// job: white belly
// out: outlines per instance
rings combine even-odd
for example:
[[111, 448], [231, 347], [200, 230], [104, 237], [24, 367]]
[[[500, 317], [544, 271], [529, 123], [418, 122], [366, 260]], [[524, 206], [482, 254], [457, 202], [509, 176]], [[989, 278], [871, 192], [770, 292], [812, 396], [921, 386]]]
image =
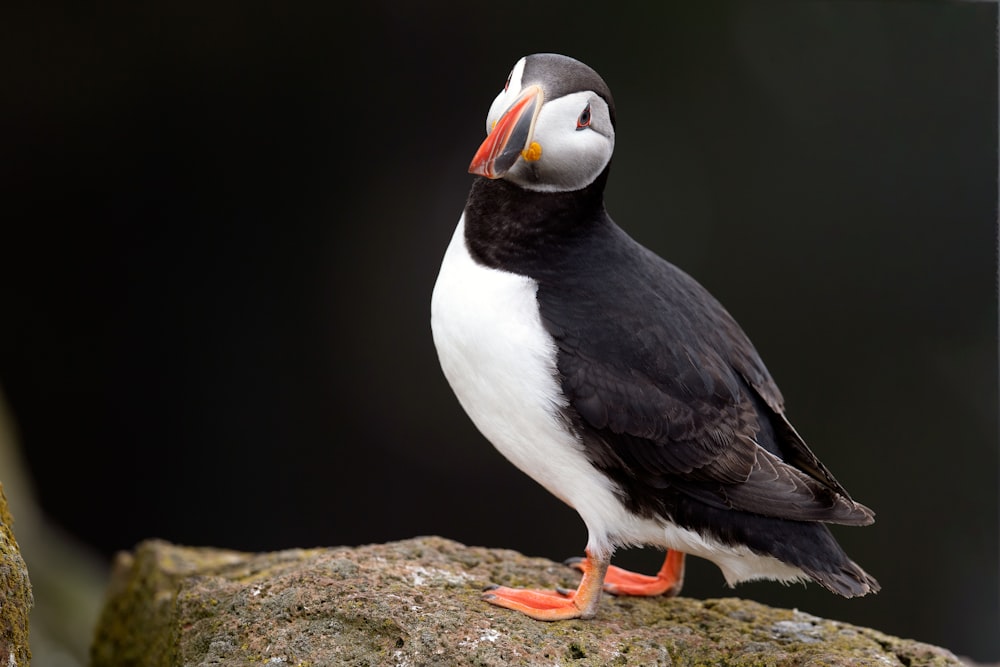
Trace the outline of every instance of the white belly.
[[627, 520], [624, 509], [614, 496], [611, 482], [590, 464], [578, 439], [565, 426], [559, 411], [566, 405], [559, 387], [555, 365], [556, 345], [541, 323], [536, 298], [537, 284], [533, 279], [477, 264], [465, 249], [463, 216], [446, 252], [430, 303], [432, 332], [442, 369], [459, 401], [478, 429], [508, 460], [581, 514], [593, 538], [609, 527], [608, 521]]
[[442, 370], [465, 411], [482, 434], [514, 465], [579, 512], [589, 531], [588, 548], [596, 555], [612, 553], [616, 545], [651, 545], [676, 549], [710, 559], [719, 565], [730, 584], [752, 578], [798, 579], [802, 573], [771, 558], [754, 555], [744, 548], [728, 547], [667, 522], [640, 518], [627, 511], [615, 495], [612, 481], [590, 464], [577, 437], [568, 430], [559, 412], [566, 404], [557, 379], [555, 342], [542, 325], [536, 299], [537, 283], [528, 277], [486, 267], [473, 260], [465, 246], [463, 215], [444, 257], [431, 302], [431, 327]]

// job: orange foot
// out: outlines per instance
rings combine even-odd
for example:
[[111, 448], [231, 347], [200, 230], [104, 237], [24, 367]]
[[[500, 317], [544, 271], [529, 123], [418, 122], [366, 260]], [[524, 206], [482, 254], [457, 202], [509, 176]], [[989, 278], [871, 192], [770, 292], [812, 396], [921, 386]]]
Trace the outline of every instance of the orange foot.
[[[672, 597], [678, 595], [683, 584], [685, 554], [675, 550], [668, 550], [664, 563], [656, 576], [649, 576], [633, 572], [614, 566], [609, 566], [603, 584], [604, 591], [614, 595], [645, 596], [655, 596], [664, 595]], [[585, 577], [590, 566], [589, 560], [580, 558], [566, 560], [566, 564], [583, 572]]]
[[573, 591], [558, 590], [552, 591], [503, 587], [491, 587], [484, 591], [483, 599], [495, 605], [519, 611], [537, 620], [550, 621], [578, 618], [591, 618], [596, 614], [605, 574], [608, 568], [608, 559], [601, 560], [592, 558], [588, 550], [586, 559], [581, 559], [584, 575], [577, 590]]

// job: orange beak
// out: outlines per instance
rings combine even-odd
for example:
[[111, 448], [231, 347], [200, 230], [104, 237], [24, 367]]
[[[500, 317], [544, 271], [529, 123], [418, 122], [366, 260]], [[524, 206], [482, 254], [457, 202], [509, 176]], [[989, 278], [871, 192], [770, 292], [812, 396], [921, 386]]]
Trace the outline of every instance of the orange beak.
[[541, 88], [534, 85], [525, 89], [517, 99], [501, 116], [475, 154], [469, 167], [469, 172], [492, 179], [501, 178], [516, 162], [531, 142], [536, 118], [541, 107], [543, 99]]

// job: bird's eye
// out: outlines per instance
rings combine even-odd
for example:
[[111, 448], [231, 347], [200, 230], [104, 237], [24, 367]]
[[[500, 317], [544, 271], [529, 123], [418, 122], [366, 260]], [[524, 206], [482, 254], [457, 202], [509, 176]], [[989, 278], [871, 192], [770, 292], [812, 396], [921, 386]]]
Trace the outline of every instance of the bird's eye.
[[582, 112], [578, 118], [577, 123], [577, 130], [583, 129], [589, 126], [591, 122], [591, 108], [589, 103]]

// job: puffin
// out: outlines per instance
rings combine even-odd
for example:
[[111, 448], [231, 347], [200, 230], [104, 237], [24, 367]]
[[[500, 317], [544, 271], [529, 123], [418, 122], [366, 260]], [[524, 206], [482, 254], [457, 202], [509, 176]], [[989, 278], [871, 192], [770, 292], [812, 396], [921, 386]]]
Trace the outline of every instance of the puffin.
[[[519, 59], [487, 112], [487, 134], [468, 168], [474, 179], [462, 214], [444, 255], [431, 298], [431, 332], [443, 374], [470, 420], [506, 459], [580, 514], [588, 533], [584, 556], [566, 562], [583, 573], [577, 590], [550, 590], [489, 586], [482, 599], [542, 621], [595, 617], [603, 591], [613, 595], [674, 596], [681, 591], [687, 554], [715, 562], [730, 586], [747, 580], [810, 581], [847, 598], [878, 592], [879, 583], [848, 557], [827, 526], [873, 524], [874, 512], [853, 500], [786, 418], [783, 396], [746, 334], [724, 307], [697, 281], [632, 238], [608, 216], [604, 198], [615, 141], [616, 115], [611, 91], [599, 74], [577, 59], [544, 52]], [[609, 564], [615, 549], [648, 545], [666, 551], [663, 566], [655, 576], [636, 573]]]

